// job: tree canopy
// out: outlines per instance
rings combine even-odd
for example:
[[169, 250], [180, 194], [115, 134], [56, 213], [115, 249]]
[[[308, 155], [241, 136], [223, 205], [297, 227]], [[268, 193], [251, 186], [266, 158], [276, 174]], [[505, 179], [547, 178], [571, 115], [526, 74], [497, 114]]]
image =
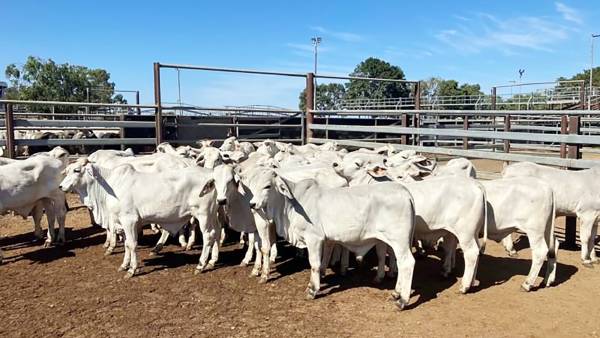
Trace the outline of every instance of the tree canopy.
[[10, 83], [7, 93], [7, 99], [61, 101], [78, 102], [87, 102], [89, 93], [89, 102], [107, 103], [115, 102], [126, 103], [121, 94], [114, 95], [115, 84], [110, 81], [110, 75], [105, 69], [91, 69], [83, 66], [73, 65], [67, 63], [59, 64], [50, 59], [46, 60], [37, 57], [29, 56], [26, 61], [20, 68], [15, 64], [8, 65], [5, 70], [5, 74]]
[[[378, 81], [350, 80], [346, 85], [346, 99], [378, 99], [407, 97], [410, 91], [405, 83]], [[405, 80], [405, 75], [400, 67], [392, 65], [385, 61], [376, 58], [370, 57], [358, 64], [355, 69], [350, 75], [354, 77], [361, 77], [380, 78]]]
[[470, 96], [483, 95], [479, 84], [472, 84], [464, 83], [459, 85], [458, 81], [454, 80], [446, 80], [439, 78], [434, 77], [429, 79], [422, 82], [422, 95], [431, 97], [436, 96]]
[[[558, 81], [575, 80], [583, 80], [586, 86], [590, 85], [589, 84], [589, 79], [590, 73], [589, 68], [568, 78], [564, 77], [557, 78]], [[593, 87], [600, 87], [600, 67], [595, 67], [593, 70]], [[560, 84], [560, 86], [576, 86], [580, 84], [575, 83], [569, 84], [564, 82], [564, 84]]]
[[[317, 85], [316, 90], [316, 109], [322, 110], [337, 109], [342, 109], [342, 100], [345, 94], [345, 85], [338, 83], [330, 83], [328, 84], [321, 84]], [[305, 89], [301, 91], [299, 98], [299, 109], [304, 111], [306, 107], [306, 91]]]

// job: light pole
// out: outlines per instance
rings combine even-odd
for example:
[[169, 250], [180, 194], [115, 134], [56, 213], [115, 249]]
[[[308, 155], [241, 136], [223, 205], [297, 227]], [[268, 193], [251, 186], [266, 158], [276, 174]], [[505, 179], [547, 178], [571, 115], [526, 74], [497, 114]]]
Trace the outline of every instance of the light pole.
[[[310, 39], [314, 47], [314, 73], [316, 76], [317, 72], [317, 68], [318, 52], [318, 47], [322, 41], [321, 37], [316, 36]], [[315, 110], [317, 108], [316, 103], [317, 99], [316, 95], [317, 91], [317, 82], [315, 77], [314, 83], [313, 102], [313, 106]]]
[[525, 69], [520, 69], [518, 70], [519, 76], [519, 89], [518, 106], [518, 110], [520, 110], [520, 104], [522, 92], [522, 77], [525, 72]]
[[593, 72], [594, 52], [594, 38], [599, 37], [600, 37], [600, 34], [593, 34], [592, 32], [591, 37], [591, 44], [590, 65], [590, 74], [589, 83], [588, 104], [588, 110], [592, 109], [591, 108], [591, 99], [593, 87]]
[[317, 36], [310, 39], [314, 47], [314, 72], [316, 75], [317, 71], [317, 65], [318, 51], [318, 47], [321, 42], [322, 42], [322, 38]]

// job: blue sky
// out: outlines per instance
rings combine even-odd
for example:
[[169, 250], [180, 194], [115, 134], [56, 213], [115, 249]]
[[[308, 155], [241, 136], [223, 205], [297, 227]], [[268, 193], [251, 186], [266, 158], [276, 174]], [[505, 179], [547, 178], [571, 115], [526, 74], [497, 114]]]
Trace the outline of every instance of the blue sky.
[[[481, 84], [486, 91], [493, 85], [507, 83], [518, 78], [518, 68], [526, 69], [523, 81], [551, 81], [562, 75], [571, 75], [589, 66], [590, 32], [600, 33], [600, 7], [596, 1], [508, 1], [308, 1], [139, 1], [6, 1], [2, 5], [3, 32], [0, 65], [2, 71], [7, 64], [23, 62], [28, 55], [107, 69], [119, 89], [140, 89], [143, 103], [153, 102], [152, 62], [176, 63], [301, 72], [311, 71], [313, 59], [309, 37], [317, 35], [324, 37], [319, 54], [319, 73], [348, 74], [362, 60], [372, 55], [402, 67], [408, 79], [423, 79], [434, 76]], [[267, 104], [295, 108], [299, 91], [304, 86], [303, 79], [291, 79], [181, 71], [182, 101], [200, 105], [224, 105]], [[174, 102], [177, 98], [176, 72], [166, 69], [163, 73], [163, 100]]]

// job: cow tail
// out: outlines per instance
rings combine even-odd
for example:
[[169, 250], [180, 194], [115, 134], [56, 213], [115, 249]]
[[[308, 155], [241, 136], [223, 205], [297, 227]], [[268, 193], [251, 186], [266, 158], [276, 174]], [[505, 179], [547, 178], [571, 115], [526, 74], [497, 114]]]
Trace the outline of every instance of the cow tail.
[[549, 249], [547, 257], [556, 259], [558, 251], [559, 246], [558, 239], [556, 239], [555, 232], [556, 207], [556, 201], [553, 189], [550, 189], [552, 193], [552, 213], [551, 222], [550, 233], [548, 237], [548, 243]]
[[484, 208], [483, 213], [484, 218], [483, 227], [483, 239], [479, 241], [480, 250], [480, 254], [483, 254], [485, 250], [486, 243], [488, 238], [488, 212], [487, 197], [485, 189], [482, 184], [478, 182], [479, 187], [481, 190], [483, 198], [483, 204]]

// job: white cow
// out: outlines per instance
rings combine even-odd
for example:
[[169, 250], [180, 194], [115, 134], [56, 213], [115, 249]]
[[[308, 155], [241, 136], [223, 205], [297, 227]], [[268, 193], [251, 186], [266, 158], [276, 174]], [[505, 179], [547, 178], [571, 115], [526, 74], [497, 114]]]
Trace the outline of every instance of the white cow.
[[[271, 169], [259, 169], [246, 178], [253, 197], [250, 204], [253, 208], [264, 211], [270, 219], [274, 220], [278, 233], [296, 247], [307, 247], [311, 269], [310, 283], [307, 289], [307, 299], [314, 299], [320, 288], [320, 275], [323, 249], [327, 242], [340, 244], [355, 252], [363, 254], [380, 241], [390, 246], [396, 255], [399, 273], [393, 296], [399, 309], [403, 309], [409, 301], [413, 271], [415, 262], [411, 252], [411, 245], [415, 215], [413, 202], [410, 193], [401, 185], [386, 183], [375, 186], [350, 187], [329, 189], [323, 187], [314, 180], [309, 179], [294, 183], [283, 178]], [[267, 279], [269, 272], [263, 264], [263, 278]]]
[[570, 171], [558, 169], [527, 162], [522, 162], [509, 165], [503, 170], [503, 177], [509, 177], [526, 176], [539, 178], [551, 186], [554, 192], [556, 207], [556, 216], [577, 216], [580, 220], [581, 259], [584, 266], [592, 267], [591, 263], [599, 263], [594, 248], [600, 214], [600, 168], [595, 168], [578, 171]]
[[[126, 164], [110, 169], [100, 167], [83, 159], [70, 165], [67, 169], [67, 174], [59, 187], [64, 191], [74, 191], [79, 194], [84, 204], [94, 210], [94, 216], [103, 221], [113, 223], [115, 227], [123, 230], [125, 235], [125, 253], [123, 262], [119, 270], [128, 272], [126, 277], [132, 277], [136, 272], [138, 265], [136, 250], [138, 233], [137, 228], [147, 223], [157, 223], [173, 232], [177, 232], [192, 217], [199, 221], [203, 236], [204, 244], [199, 263], [196, 269], [196, 273], [213, 267], [218, 257], [218, 246], [216, 252], [213, 245], [220, 237], [220, 226], [217, 220], [217, 209], [215, 198], [214, 180], [211, 171], [195, 167], [173, 170], [167, 170], [156, 173], [145, 173], [136, 171], [133, 166]], [[211, 248], [213, 252], [211, 260], [207, 263]]]
[[[10, 210], [26, 218], [40, 202], [46, 211], [48, 222], [48, 237], [45, 246], [55, 242], [54, 220], [57, 213], [66, 213], [63, 195], [56, 191], [62, 178], [63, 163], [58, 159], [48, 156], [36, 156], [20, 161], [16, 161], [0, 166], [0, 215]], [[59, 230], [59, 241], [65, 242], [64, 227]]]
[[[458, 241], [464, 253], [465, 267], [460, 292], [465, 293], [474, 285], [478, 262], [478, 256], [487, 236], [486, 198], [483, 188], [477, 181], [464, 177], [438, 177], [423, 181], [410, 183], [403, 183], [411, 194], [415, 202], [415, 210], [417, 217], [415, 228], [415, 239], [427, 242], [435, 242], [440, 238], [444, 238], [443, 246], [446, 252], [443, 267], [443, 275], [447, 276], [453, 268], [454, 250]], [[370, 167], [357, 167], [354, 163], [344, 167], [336, 166], [336, 172], [348, 180], [350, 186], [357, 186], [375, 183], [379, 180], [390, 180], [386, 177], [384, 168], [376, 167], [376, 171]], [[478, 239], [480, 232], [484, 232], [484, 240], [481, 244]]]

